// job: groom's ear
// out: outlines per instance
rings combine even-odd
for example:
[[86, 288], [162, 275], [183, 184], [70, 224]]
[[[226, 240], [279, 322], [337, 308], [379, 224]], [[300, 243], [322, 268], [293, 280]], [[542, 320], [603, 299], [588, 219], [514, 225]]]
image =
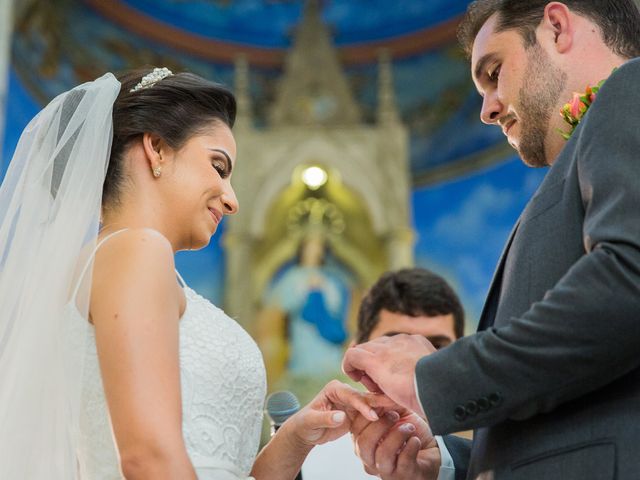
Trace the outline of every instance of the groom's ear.
[[543, 39], [553, 39], [553, 46], [558, 53], [563, 54], [570, 50], [573, 44], [575, 31], [574, 19], [574, 15], [565, 4], [558, 2], [550, 2], [545, 8], [541, 27]]

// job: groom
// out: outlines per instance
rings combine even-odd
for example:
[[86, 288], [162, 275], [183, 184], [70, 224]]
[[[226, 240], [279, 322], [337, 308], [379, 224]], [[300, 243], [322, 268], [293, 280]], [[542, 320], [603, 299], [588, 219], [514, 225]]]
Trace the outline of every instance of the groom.
[[[345, 372], [371, 389], [379, 389], [401, 404], [426, 416], [435, 435], [475, 428], [468, 478], [568, 480], [606, 479], [631, 480], [640, 477], [640, 282], [640, 59], [632, 59], [640, 55], [640, 15], [632, 0], [479, 0], [471, 3], [460, 29], [460, 37], [471, 57], [472, 78], [483, 100], [481, 121], [500, 127], [526, 164], [535, 167], [551, 166], [544, 181], [519, 218], [500, 259], [479, 324], [479, 332], [437, 352], [422, 336], [385, 337], [348, 349], [343, 362]], [[568, 141], [558, 131], [570, 132], [559, 112], [572, 95], [609, 77]], [[576, 101], [577, 115], [585, 109]], [[455, 465], [458, 473], [468, 465]]]

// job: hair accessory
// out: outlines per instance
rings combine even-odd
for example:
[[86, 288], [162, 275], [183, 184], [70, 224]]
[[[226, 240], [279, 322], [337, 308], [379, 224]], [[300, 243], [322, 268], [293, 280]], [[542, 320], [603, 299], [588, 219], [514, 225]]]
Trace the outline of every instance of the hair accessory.
[[139, 90], [149, 88], [159, 81], [163, 79], [173, 75], [173, 74], [168, 68], [165, 67], [161, 68], [156, 68], [150, 73], [142, 77], [141, 81], [134, 87], [129, 92], [135, 92]]
[[155, 178], [159, 178], [161, 175], [161, 166], [157, 166], [152, 169], [153, 173], [153, 175]]

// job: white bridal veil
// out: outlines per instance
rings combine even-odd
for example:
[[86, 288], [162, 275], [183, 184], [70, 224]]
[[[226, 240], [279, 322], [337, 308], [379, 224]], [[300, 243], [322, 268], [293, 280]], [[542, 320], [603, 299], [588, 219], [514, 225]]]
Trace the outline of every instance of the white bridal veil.
[[[78, 478], [76, 454], [84, 349], [88, 324], [69, 324], [74, 317], [65, 313], [67, 308], [76, 308], [68, 302], [79, 281], [79, 259], [94, 246], [99, 226], [102, 190], [112, 139], [112, 108], [121, 86], [113, 75], [107, 74], [93, 82], [81, 85], [57, 97], [32, 120], [22, 134], [0, 191], [0, 479], [65, 480]], [[75, 303], [83, 317], [87, 317], [91, 274], [89, 267]]]

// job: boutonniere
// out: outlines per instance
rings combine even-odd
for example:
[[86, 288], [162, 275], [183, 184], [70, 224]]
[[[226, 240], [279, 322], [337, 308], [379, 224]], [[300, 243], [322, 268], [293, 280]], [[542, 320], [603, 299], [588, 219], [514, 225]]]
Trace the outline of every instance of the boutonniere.
[[566, 132], [558, 130], [561, 135], [565, 140], [569, 139], [589, 108], [595, 100], [600, 89], [607, 79], [603, 79], [596, 86], [587, 86], [585, 93], [574, 93], [571, 101], [565, 104], [560, 111], [561, 116], [570, 127], [570, 131]]

